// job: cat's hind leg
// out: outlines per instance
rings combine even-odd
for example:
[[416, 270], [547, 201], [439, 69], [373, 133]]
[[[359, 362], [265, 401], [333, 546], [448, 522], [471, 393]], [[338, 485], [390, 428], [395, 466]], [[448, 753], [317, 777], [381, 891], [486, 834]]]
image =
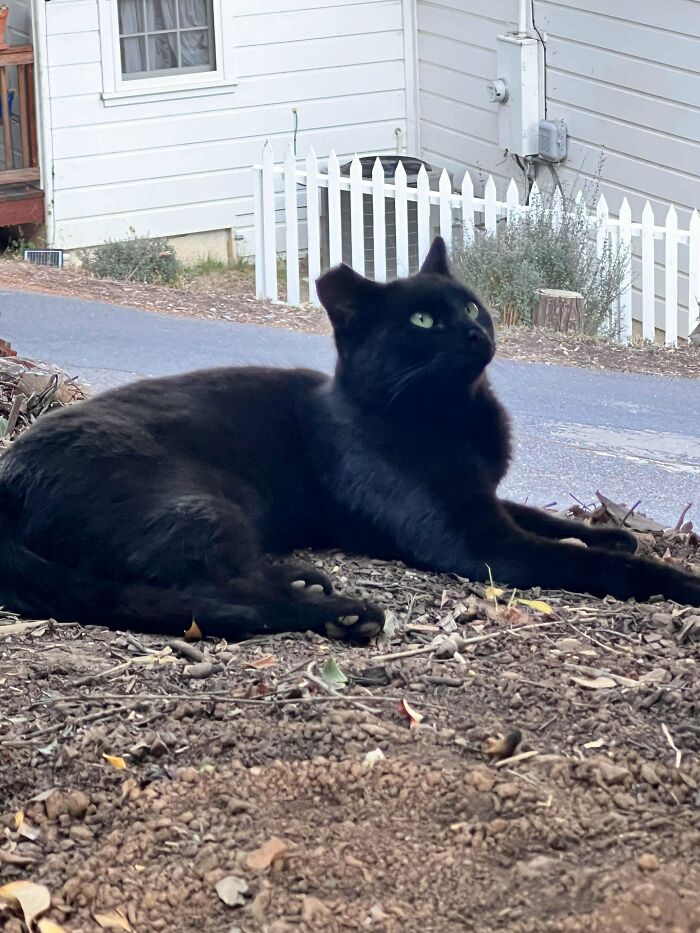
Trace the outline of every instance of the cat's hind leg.
[[[238, 505], [223, 498], [199, 492], [176, 493], [162, 496], [160, 502], [143, 515], [127, 560], [129, 579], [189, 593], [196, 607], [197, 593], [201, 595], [207, 608], [197, 619], [204, 634], [226, 637], [243, 633], [237, 624], [235, 634], [226, 618], [226, 606], [233, 604], [250, 607], [250, 620], [245, 623], [246, 634], [312, 630], [328, 636], [365, 640], [380, 633], [384, 618], [381, 609], [366, 601], [332, 594], [330, 579], [315, 568], [290, 564], [275, 566], [263, 558], [254, 525]], [[222, 605], [221, 613], [211, 610], [217, 601]]]
[[542, 537], [560, 540], [571, 538], [577, 539], [590, 546], [608, 550], [619, 551], [634, 554], [638, 548], [635, 536], [629, 531], [619, 528], [600, 528], [576, 520], [562, 518], [545, 510], [503, 500], [502, 505], [518, 526], [524, 530]]

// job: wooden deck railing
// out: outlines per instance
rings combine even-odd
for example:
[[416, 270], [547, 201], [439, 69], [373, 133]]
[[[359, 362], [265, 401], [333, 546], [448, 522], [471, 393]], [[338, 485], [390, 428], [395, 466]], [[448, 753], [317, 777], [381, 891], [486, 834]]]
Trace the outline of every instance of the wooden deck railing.
[[[0, 50], [0, 116], [2, 131], [2, 146], [0, 150], [0, 184], [39, 181], [36, 123], [36, 107], [34, 87], [34, 58], [32, 45], [19, 45]], [[10, 92], [13, 69], [16, 69], [16, 86], [12, 107], [15, 116], [10, 117]], [[19, 133], [13, 133], [13, 126], [18, 119]]]

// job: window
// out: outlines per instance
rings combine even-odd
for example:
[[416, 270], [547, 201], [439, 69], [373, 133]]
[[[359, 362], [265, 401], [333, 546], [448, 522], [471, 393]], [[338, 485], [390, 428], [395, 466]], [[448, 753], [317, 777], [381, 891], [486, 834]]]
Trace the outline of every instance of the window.
[[118, 0], [119, 39], [122, 80], [131, 80], [160, 76], [212, 72], [217, 70], [215, 45], [213, 0]]

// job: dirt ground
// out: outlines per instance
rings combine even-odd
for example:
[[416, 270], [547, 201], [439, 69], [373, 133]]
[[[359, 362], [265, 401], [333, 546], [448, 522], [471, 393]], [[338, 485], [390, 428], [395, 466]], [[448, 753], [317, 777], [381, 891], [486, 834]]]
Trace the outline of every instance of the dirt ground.
[[[341, 644], [311, 634], [199, 643], [7, 618], [0, 622], [0, 869], [2, 881], [27, 880], [49, 889], [52, 905], [42, 916], [73, 932], [107, 929], [267, 933], [291, 931], [572, 931], [689, 933], [700, 930], [700, 681], [698, 677], [700, 611], [662, 603], [639, 605], [577, 597], [566, 593], [498, 593], [460, 579], [332, 553], [306, 555], [330, 571], [340, 590], [377, 600], [390, 612], [389, 632], [368, 648]], [[700, 572], [700, 549], [694, 533], [642, 536], [642, 546]], [[20, 910], [10, 902], [0, 913], [6, 933], [24, 932]]]
[[[296, 308], [256, 300], [252, 269], [214, 271], [207, 275], [192, 275], [178, 287], [116, 282], [92, 278], [80, 271], [39, 268], [13, 259], [0, 259], [0, 287], [35, 290], [138, 308], [152, 312], [279, 327], [296, 331], [329, 334], [330, 327], [324, 310], [307, 306]], [[622, 347], [579, 335], [567, 335], [521, 327], [509, 327], [498, 330], [499, 356], [527, 361], [584, 367], [617, 372], [655, 373], [684, 378], [700, 378], [700, 347], [684, 345], [673, 348], [644, 344]]]

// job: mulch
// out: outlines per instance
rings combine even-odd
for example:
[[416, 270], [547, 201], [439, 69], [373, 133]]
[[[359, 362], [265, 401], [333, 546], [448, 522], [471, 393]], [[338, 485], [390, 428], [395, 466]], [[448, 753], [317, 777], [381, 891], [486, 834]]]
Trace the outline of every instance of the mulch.
[[[39, 291], [136, 308], [157, 313], [276, 327], [299, 332], [330, 334], [331, 330], [325, 311], [307, 305], [297, 308], [256, 299], [252, 272], [248, 270], [192, 276], [177, 287], [96, 279], [79, 270], [61, 270], [37, 267], [11, 259], [0, 260], [0, 287]], [[700, 378], [700, 346], [682, 345], [670, 347], [642, 344], [623, 347], [580, 335], [568, 335], [522, 327], [500, 327], [498, 337], [500, 357], [527, 361], [598, 369], [603, 371], [645, 373], [684, 378]]]

